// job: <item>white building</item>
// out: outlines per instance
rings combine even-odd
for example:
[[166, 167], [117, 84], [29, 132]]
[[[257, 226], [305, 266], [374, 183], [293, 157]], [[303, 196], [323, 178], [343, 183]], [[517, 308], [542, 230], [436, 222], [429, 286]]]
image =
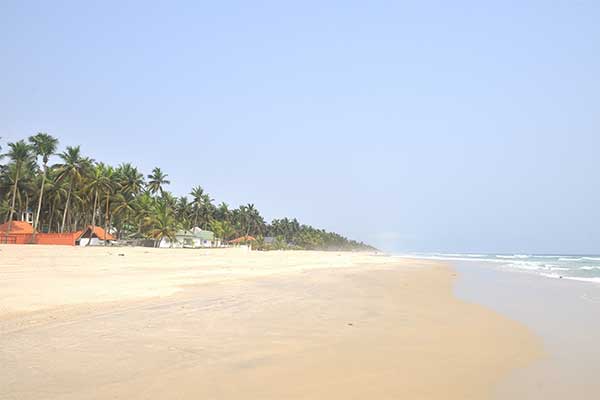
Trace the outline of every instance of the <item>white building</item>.
[[172, 241], [167, 238], [163, 238], [159, 244], [159, 247], [164, 248], [192, 248], [215, 247], [220, 246], [220, 241], [215, 239], [214, 234], [212, 231], [203, 230], [195, 226], [191, 231], [181, 230], [176, 233], [176, 237], [174, 241]]

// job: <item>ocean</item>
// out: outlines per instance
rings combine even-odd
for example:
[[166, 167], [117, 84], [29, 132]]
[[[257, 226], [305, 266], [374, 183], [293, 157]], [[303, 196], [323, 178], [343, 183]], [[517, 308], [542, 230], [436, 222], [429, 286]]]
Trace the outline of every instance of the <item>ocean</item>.
[[410, 254], [401, 254], [400, 257], [410, 257], [439, 260], [460, 261], [478, 261], [484, 263], [490, 263], [498, 269], [508, 270], [537, 275], [549, 278], [573, 280], [600, 283], [600, 255], [565, 255], [539, 254], [535, 255], [517, 254], [497, 254], [439, 253], [414, 253]]

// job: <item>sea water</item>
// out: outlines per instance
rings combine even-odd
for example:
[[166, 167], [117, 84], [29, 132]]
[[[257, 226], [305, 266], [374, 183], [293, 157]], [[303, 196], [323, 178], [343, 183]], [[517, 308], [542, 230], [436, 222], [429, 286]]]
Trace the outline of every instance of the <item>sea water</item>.
[[401, 257], [412, 257], [441, 260], [458, 261], [478, 261], [482, 263], [489, 263], [495, 267], [500, 269], [516, 271], [551, 278], [573, 280], [600, 283], [600, 255], [587, 255], [525, 254], [485, 254], [453, 253], [415, 253], [411, 254], [402, 254]]

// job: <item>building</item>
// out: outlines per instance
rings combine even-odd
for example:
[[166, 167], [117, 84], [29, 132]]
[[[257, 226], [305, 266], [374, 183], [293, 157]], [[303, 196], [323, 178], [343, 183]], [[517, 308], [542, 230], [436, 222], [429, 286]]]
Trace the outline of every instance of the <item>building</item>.
[[1, 225], [0, 226], [0, 243], [13, 244], [26, 244], [31, 243], [34, 231], [32, 226], [30, 223], [23, 221], [12, 221], [9, 232], [8, 228], [9, 223], [7, 222]]
[[213, 247], [217, 247], [220, 245], [220, 241], [216, 240], [212, 231], [203, 230], [197, 227], [196, 227], [191, 230], [179, 230], [176, 234], [174, 242], [167, 238], [160, 239], [159, 247], [164, 248], [192, 248]]
[[8, 223], [0, 225], [0, 243], [17, 244], [33, 244], [56, 245], [68, 245], [72, 246], [79, 245], [83, 246], [88, 245], [99, 245], [104, 244], [104, 240], [111, 241], [116, 240], [111, 234], [107, 234], [102, 227], [94, 227], [93, 232], [90, 225], [85, 230], [81, 230], [76, 232], [56, 233], [38, 233], [34, 235], [34, 229], [30, 222], [22, 221], [12, 221], [9, 233], [8, 230]]
[[109, 233], [108, 233], [102, 228], [98, 226], [93, 227], [89, 225], [86, 229], [74, 233], [75, 238], [75, 245], [83, 246], [90, 245], [92, 246], [97, 245], [104, 245], [105, 241], [111, 242], [115, 240], [115, 237]]
[[227, 243], [236, 245], [243, 244], [247, 244], [251, 242], [255, 242], [256, 240], [257, 239], [252, 236], [248, 235], [240, 237], [239, 237], [230, 241]]

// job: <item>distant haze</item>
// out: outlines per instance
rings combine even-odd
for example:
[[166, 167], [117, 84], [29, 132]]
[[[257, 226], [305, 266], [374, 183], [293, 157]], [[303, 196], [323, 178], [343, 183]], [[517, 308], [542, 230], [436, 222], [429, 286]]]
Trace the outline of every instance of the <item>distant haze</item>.
[[80, 144], [84, 154], [108, 163], [132, 162], [147, 174], [156, 165], [169, 174], [170, 190], [181, 196], [198, 183], [218, 202], [255, 204], [267, 219], [286, 216], [394, 251], [600, 253], [600, 1], [458, 2], [310, 2], [166, 2], [154, 6], [146, 2], [4, 1], [0, 7], [0, 134], [3, 144], [44, 130], [60, 138], [62, 146]]

